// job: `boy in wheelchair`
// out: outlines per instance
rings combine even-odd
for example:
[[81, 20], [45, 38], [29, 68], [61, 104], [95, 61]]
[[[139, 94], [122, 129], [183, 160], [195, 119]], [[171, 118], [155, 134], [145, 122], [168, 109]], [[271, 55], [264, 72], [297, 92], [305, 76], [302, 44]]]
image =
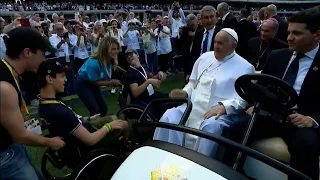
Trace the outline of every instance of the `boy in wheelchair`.
[[[144, 107], [152, 100], [162, 98], [168, 98], [169, 96], [168, 94], [159, 92], [154, 90], [154, 88], [159, 88], [162, 81], [166, 80], [166, 75], [161, 70], [155, 75], [150, 74], [144, 69], [140, 63], [138, 53], [133, 49], [127, 49], [125, 52], [125, 58], [129, 66], [128, 70], [124, 79], [125, 83], [125, 87], [128, 89], [130, 101], [128, 102], [131, 104], [135, 104]], [[157, 110], [157, 112], [153, 112], [158, 116], [161, 117], [164, 112], [170, 107], [166, 108], [166, 106], [154, 105], [157, 106], [152, 108]]]
[[[82, 117], [77, 114], [70, 108], [56, 98], [56, 93], [64, 92], [66, 80], [67, 82], [65, 71], [67, 70], [54, 60], [49, 60], [43, 62], [39, 67], [37, 74], [38, 78], [38, 82], [41, 89], [40, 92], [40, 103], [38, 112], [40, 117], [44, 120], [45, 125], [47, 125], [49, 132], [51, 136], [60, 136], [66, 141], [66, 147], [59, 151], [59, 155], [69, 159], [71, 164], [67, 164], [69, 167], [77, 164], [77, 161], [73, 161], [83, 154], [97, 148], [108, 148], [113, 149], [117, 145], [124, 146], [123, 141], [127, 136], [128, 125], [127, 121], [119, 120], [114, 117], [98, 117], [98, 115], [87, 118]], [[124, 136], [121, 141], [119, 139], [120, 135]]]

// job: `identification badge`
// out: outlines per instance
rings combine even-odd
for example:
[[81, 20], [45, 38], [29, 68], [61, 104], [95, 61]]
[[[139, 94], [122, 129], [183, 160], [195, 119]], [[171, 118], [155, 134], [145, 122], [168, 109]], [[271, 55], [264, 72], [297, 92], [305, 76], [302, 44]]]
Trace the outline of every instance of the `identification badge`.
[[149, 95], [150, 96], [154, 94], [154, 90], [152, 85], [150, 83], [147, 87], [147, 88]]
[[37, 134], [40, 135], [42, 134], [41, 126], [40, 125], [39, 120], [37, 120], [34, 118], [32, 119], [31, 119], [27, 121], [24, 122], [24, 124], [27, 130], [29, 131]]
[[66, 62], [70, 63], [68, 62], [70, 62], [70, 57], [68, 56], [66, 56]]

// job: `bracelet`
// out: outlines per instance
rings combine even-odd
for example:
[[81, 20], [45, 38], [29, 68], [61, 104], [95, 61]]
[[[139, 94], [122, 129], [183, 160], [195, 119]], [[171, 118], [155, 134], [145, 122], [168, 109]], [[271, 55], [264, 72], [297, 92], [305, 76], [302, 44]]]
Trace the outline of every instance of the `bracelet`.
[[112, 132], [112, 129], [109, 123], [105, 124], [104, 126], [107, 130], [108, 134], [111, 130]]

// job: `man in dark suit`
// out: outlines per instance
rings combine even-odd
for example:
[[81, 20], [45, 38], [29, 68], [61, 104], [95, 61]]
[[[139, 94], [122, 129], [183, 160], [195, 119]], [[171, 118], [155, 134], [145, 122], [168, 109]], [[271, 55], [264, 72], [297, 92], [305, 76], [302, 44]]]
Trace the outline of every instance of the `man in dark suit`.
[[259, 36], [256, 25], [253, 23], [248, 21], [247, 19], [249, 15], [249, 13], [247, 9], [244, 8], [240, 10], [240, 13], [238, 25], [236, 26], [235, 31], [237, 32], [239, 40], [238, 43], [236, 50], [236, 51], [239, 55], [245, 59], [249, 58], [248, 57], [248, 42], [251, 38]]
[[246, 58], [256, 69], [258, 71], [262, 70], [264, 66], [268, 56], [269, 52], [270, 52], [277, 49], [287, 48], [288, 47], [287, 43], [284, 42], [275, 37], [278, 29], [278, 22], [274, 19], [267, 19], [269, 20], [265, 20], [261, 26], [260, 37], [255, 37], [249, 40], [248, 42], [248, 46], [247, 51], [248, 57]]
[[197, 29], [191, 46], [192, 46], [190, 56], [190, 58], [186, 59], [187, 61], [187, 66], [185, 70], [186, 78], [187, 82], [188, 80], [190, 75], [194, 64], [195, 62], [200, 56], [202, 54], [209, 51], [213, 51], [214, 45], [214, 39], [216, 35], [220, 30], [220, 28], [216, 26], [215, 27], [216, 21], [216, 11], [214, 7], [208, 5], [203, 7], [200, 12], [201, 16], [202, 27]]
[[[281, 124], [277, 124], [270, 119], [263, 120], [259, 119], [254, 126], [249, 139], [248, 146], [252, 142], [253, 138], [278, 136], [282, 137], [288, 146], [288, 149], [291, 155], [290, 160], [290, 166], [305, 174], [314, 180], [319, 180], [320, 134], [320, 112], [319, 108], [320, 96], [320, 68], [320, 51], [319, 47], [320, 33], [320, 24], [315, 22], [320, 19], [320, 10], [315, 8], [302, 11], [289, 18], [288, 34], [289, 49], [283, 49], [272, 51], [269, 55], [267, 63], [262, 73], [271, 75], [283, 79], [295, 89], [299, 96], [297, 106], [297, 112], [292, 114], [287, 117], [287, 123]], [[248, 123], [248, 119], [237, 122], [227, 130], [231, 134], [230, 138], [239, 142]], [[252, 114], [253, 108], [251, 106], [247, 111], [248, 115]], [[289, 180], [296, 180], [296, 177], [289, 176]], [[228, 154], [225, 157], [229, 158], [233, 156]]]
[[279, 25], [279, 28], [276, 37], [281, 40], [285, 42], [287, 42], [287, 38], [288, 34], [287, 30], [288, 28], [288, 23], [283, 19], [277, 15], [277, 7], [273, 4], [271, 4], [267, 6], [266, 11], [266, 19], [273, 18], [274, 18], [278, 21]]
[[[193, 14], [189, 14], [186, 18], [186, 26], [182, 27], [179, 31], [181, 44], [182, 46], [182, 56], [177, 58], [180, 59], [177, 61], [181, 63], [184, 62], [182, 61], [190, 58], [191, 48], [192, 42], [193, 42], [196, 30], [199, 26], [198, 27], [198, 22], [197, 17]], [[184, 69], [185, 74], [186, 76], [186, 72], [185, 70], [188, 69], [188, 65], [187, 63], [183, 63], [182, 66]]]
[[237, 25], [238, 21], [237, 20], [234, 16], [229, 10], [229, 5], [227, 3], [223, 2], [219, 4], [218, 3], [217, 10], [217, 14], [221, 19], [221, 28], [228, 28], [235, 29]]

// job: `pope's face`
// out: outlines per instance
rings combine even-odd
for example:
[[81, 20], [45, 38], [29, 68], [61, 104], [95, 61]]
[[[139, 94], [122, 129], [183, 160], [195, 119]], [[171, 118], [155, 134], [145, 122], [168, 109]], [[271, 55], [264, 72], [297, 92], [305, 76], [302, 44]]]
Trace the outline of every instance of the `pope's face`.
[[235, 46], [234, 47], [234, 43], [231, 38], [226, 32], [222, 31], [220, 31], [216, 36], [214, 40], [214, 53], [217, 60], [222, 60], [227, 56], [231, 54], [234, 50]]

